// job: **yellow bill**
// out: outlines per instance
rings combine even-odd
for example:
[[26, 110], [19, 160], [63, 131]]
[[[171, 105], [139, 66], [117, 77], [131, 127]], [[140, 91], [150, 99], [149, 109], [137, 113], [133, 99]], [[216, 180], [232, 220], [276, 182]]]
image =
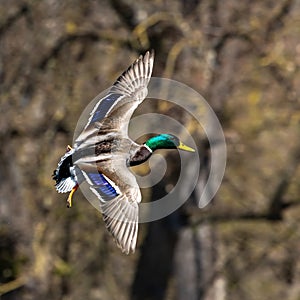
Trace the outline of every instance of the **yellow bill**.
[[177, 149], [178, 149], [190, 152], [194, 152], [196, 151], [192, 148], [186, 145], [181, 142], [180, 143], [178, 147], [177, 145]]

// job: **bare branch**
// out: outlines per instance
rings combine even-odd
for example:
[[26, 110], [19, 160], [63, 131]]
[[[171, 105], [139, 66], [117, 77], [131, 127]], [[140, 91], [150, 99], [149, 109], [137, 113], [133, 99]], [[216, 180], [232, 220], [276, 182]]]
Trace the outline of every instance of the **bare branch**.
[[46, 69], [45, 68], [50, 60], [57, 57], [63, 48], [67, 43], [70, 43], [76, 41], [85, 41], [98, 42], [102, 40], [106, 40], [115, 42], [125, 45], [123, 44], [129, 45], [128, 40], [121, 37], [116, 36], [115, 34], [110, 31], [109, 31], [103, 30], [105, 31], [97, 31], [97, 33], [93, 32], [87, 32], [68, 35], [64, 35], [59, 39], [57, 41], [47, 54], [42, 58], [38, 64], [38, 68], [42, 69]]
[[277, 32], [277, 30], [283, 26], [283, 20], [289, 13], [291, 9], [293, 2], [293, 0], [285, 0], [275, 12], [274, 14], [268, 23], [266, 31], [266, 39], [269, 40], [272, 35], [272, 33]]
[[5, 294], [13, 291], [24, 286], [25, 285], [27, 281], [26, 277], [23, 276], [16, 279], [7, 283], [1, 284], [0, 287], [0, 296], [4, 295]]
[[23, 3], [19, 9], [16, 13], [8, 17], [6, 21], [0, 27], [0, 35], [1, 35], [7, 30], [19, 19], [25, 15], [28, 14], [29, 10], [29, 8], [27, 4]]

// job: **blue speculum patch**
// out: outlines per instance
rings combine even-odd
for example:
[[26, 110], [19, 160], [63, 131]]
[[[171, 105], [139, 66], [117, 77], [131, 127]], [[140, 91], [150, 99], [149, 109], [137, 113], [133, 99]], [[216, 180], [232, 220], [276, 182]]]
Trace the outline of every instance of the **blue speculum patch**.
[[122, 95], [118, 94], [108, 94], [108, 95], [104, 97], [101, 101], [99, 105], [94, 113], [90, 123], [91, 123], [102, 120], [105, 116], [111, 107]]
[[118, 194], [115, 189], [105, 178], [102, 174], [98, 173], [88, 173], [88, 175], [91, 180], [95, 186], [93, 187], [100, 195], [103, 199], [104, 200], [110, 200], [116, 197]]

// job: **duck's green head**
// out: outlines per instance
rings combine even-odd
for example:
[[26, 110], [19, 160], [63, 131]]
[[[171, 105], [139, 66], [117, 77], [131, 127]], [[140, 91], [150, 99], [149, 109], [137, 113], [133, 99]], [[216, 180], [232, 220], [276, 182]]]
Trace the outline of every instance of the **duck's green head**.
[[147, 140], [145, 144], [153, 151], [157, 149], [179, 149], [191, 152], [195, 152], [196, 151], [192, 148], [184, 144], [175, 136], [171, 134], [159, 134], [161, 135], [154, 136]]

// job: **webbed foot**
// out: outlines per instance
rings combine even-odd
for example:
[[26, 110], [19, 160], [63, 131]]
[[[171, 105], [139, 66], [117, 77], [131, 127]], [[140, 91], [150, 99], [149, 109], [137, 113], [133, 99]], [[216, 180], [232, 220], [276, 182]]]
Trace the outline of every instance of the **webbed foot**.
[[71, 191], [67, 199], [67, 207], [70, 208], [72, 207], [72, 199], [73, 195], [77, 190], [79, 186], [80, 185], [76, 184]]

